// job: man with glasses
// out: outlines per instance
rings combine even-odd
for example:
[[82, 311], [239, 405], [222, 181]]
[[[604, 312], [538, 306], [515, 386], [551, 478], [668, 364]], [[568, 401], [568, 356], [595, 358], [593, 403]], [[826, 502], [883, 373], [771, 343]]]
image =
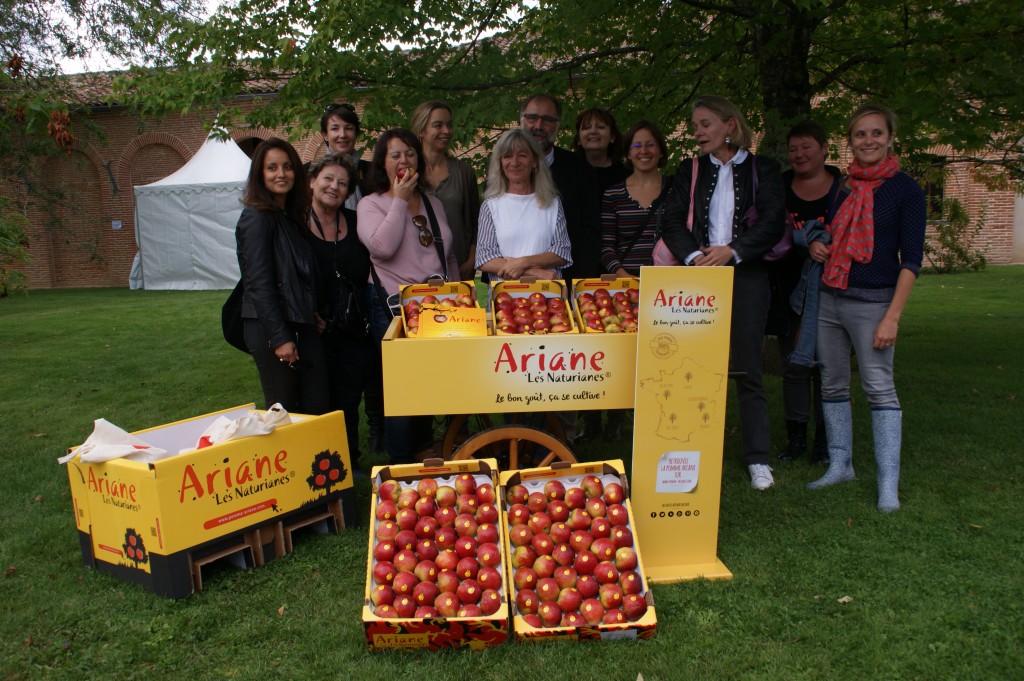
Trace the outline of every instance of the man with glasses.
[[537, 93], [528, 98], [521, 107], [521, 127], [537, 140], [544, 154], [560, 196], [567, 223], [567, 229], [571, 245], [572, 265], [563, 271], [563, 277], [570, 285], [573, 278], [598, 277], [602, 272], [600, 262], [600, 196], [594, 171], [585, 160], [568, 150], [555, 146], [562, 114], [561, 105], [555, 98], [545, 93]]

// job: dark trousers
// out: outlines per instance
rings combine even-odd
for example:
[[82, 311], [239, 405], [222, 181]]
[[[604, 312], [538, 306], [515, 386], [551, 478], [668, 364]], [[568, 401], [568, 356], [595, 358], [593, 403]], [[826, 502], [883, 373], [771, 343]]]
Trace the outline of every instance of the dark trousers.
[[777, 336], [782, 369], [782, 389], [785, 420], [806, 423], [811, 420], [812, 410], [815, 422], [822, 423], [821, 402], [821, 382], [820, 373], [817, 367], [809, 367], [788, 361], [789, 355], [795, 348], [797, 338], [799, 333], [799, 317], [796, 317], [796, 329], [793, 333]]
[[[395, 464], [411, 463], [415, 461], [415, 454], [430, 443], [433, 438], [433, 416], [389, 416], [384, 419], [385, 439], [390, 463]], [[390, 311], [382, 302], [376, 291], [371, 286], [369, 306], [370, 334], [377, 347], [378, 358], [381, 341], [392, 319]], [[381, 365], [381, 377], [383, 372]]]
[[730, 343], [730, 370], [739, 373], [736, 380], [745, 464], [768, 464], [770, 443], [769, 411], [763, 381], [763, 367], [762, 352], [764, 332], [770, 301], [768, 270], [763, 263], [756, 262], [735, 267]]
[[302, 414], [319, 415], [328, 411], [329, 393], [325, 358], [320, 336], [313, 325], [292, 325], [293, 339], [297, 347], [299, 361], [292, 366], [280, 361], [262, 333], [257, 319], [244, 319], [245, 342], [256, 364], [267, 408], [278, 402], [288, 411]]
[[331, 410], [341, 410], [344, 414], [346, 431], [350, 455], [354, 463], [359, 454], [359, 428], [358, 407], [370, 374], [372, 341], [369, 336], [358, 337], [335, 330], [328, 330], [322, 335], [329, 386], [329, 406]]

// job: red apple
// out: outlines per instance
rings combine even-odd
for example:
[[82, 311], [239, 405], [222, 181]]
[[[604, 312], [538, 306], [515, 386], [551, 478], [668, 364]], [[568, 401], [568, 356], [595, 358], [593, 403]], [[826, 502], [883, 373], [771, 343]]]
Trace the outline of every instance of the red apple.
[[392, 604], [384, 604], [374, 609], [374, 614], [380, 618], [389, 619], [398, 618], [398, 614]]
[[396, 545], [396, 550], [411, 549], [415, 549], [415, 546], [419, 539], [413, 530], [400, 530], [395, 536], [394, 540]]
[[511, 527], [509, 535], [511, 545], [516, 547], [528, 545], [532, 541], [533, 533], [527, 524], [517, 524]]
[[483, 615], [494, 615], [501, 607], [503, 600], [498, 592], [493, 589], [484, 589], [481, 594], [479, 606]]
[[575, 552], [568, 543], [557, 544], [553, 550], [551, 555], [555, 562], [562, 566], [571, 565], [575, 558]]
[[606, 503], [599, 497], [587, 499], [586, 506], [586, 510], [592, 518], [603, 518], [606, 514]]
[[481, 543], [498, 543], [500, 539], [499, 530], [497, 524], [491, 523], [481, 523], [478, 527], [476, 538]]
[[380, 499], [386, 499], [397, 503], [400, 494], [402, 490], [401, 485], [397, 480], [384, 480], [378, 488], [378, 495]]
[[571, 530], [589, 530], [590, 525], [592, 520], [590, 515], [584, 508], [573, 508], [569, 516], [567, 523]]
[[539, 555], [532, 567], [533, 570], [537, 578], [552, 577], [558, 565], [550, 555]]
[[418, 561], [415, 551], [408, 549], [404, 549], [397, 552], [392, 562], [399, 572], [407, 572], [411, 573]]
[[453, 592], [443, 592], [435, 599], [434, 606], [435, 609], [441, 617], [454, 617], [457, 613], [459, 605], [459, 601]]
[[548, 504], [547, 499], [542, 492], [532, 492], [528, 497], [526, 505], [530, 513], [534, 513], [546, 511]]
[[567, 333], [571, 331], [571, 326], [566, 323], [556, 323], [552, 324], [549, 330], [552, 333]]
[[579, 591], [574, 587], [570, 586], [562, 589], [559, 593], [556, 599], [556, 603], [564, 613], [574, 612], [580, 609], [583, 599]]
[[566, 522], [554, 522], [554, 523], [549, 529], [548, 533], [555, 544], [568, 543], [572, 532]]
[[569, 628], [577, 628], [585, 625], [586, 624], [579, 612], [563, 612], [562, 620], [559, 626]]
[[459, 560], [458, 554], [453, 549], [448, 549], [440, 552], [434, 560], [435, 565], [439, 571], [454, 571]]
[[606, 610], [603, 618], [602, 623], [611, 625], [616, 624], [622, 624], [627, 621], [622, 610], [618, 608], [614, 609]]
[[484, 483], [477, 486], [476, 493], [478, 501], [482, 504], [486, 503], [493, 504], [496, 502], [496, 494], [493, 485], [489, 483]]
[[547, 297], [543, 293], [538, 291], [533, 291], [529, 296], [529, 301], [532, 303], [541, 303], [546, 305]]
[[534, 535], [531, 541], [531, 545], [539, 556], [550, 556], [555, 547], [554, 543], [548, 535], [540, 533]]
[[591, 475], [585, 475], [581, 482], [581, 486], [587, 498], [590, 499], [601, 497], [603, 493], [603, 483], [597, 476]]
[[542, 511], [539, 511], [532, 514], [529, 518], [527, 525], [535, 535], [546, 533], [549, 529], [552, 523], [551, 517], [546, 513]]
[[532, 322], [531, 327], [534, 331], [541, 332], [545, 332], [550, 330], [551, 326], [550, 322], [546, 319], [542, 318], [538, 318]]
[[454, 528], [457, 534], [460, 538], [465, 537], [471, 537], [475, 536], [478, 530], [478, 524], [474, 516], [469, 513], [461, 513], [455, 518]]
[[485, 502], [478, 505], [476, 513], [476, 519], [478, 523], [497, 523], [499, 516], [499, 512], [497, 508], [493, 503]]
[[527, 523], [530, 516], [530, 511], [524, 503], [517, 503], [509, 507], [508, 514], [508, 521], [510, 526]]
[[611, 535], [611, 540], [617, 548], [633, 545], [633, 536], [631, 530], [625, 526], [617, 526], [613, 528]]
[[564, 500], [565, 490], [563, 483], [558, 480], [551, 480], [544, 484], [543, 492], [546, 498], [551, 501], [558, 500]]
[[621, 547], [616, 550], [614, 563], [616, 568], [620, 571], [627, 571], [634, 570], [637, 566], [638, 561], [636, 553], [634, 549], [630, 547]]
[[533, 589], [537, 585], [538, 578], [534, 570], [529, 567], [521, 567], [516, 569], [513, 575], [513, 583], [518, 591]]
[[602, 585], [599, 591], [599, 598], [602, 604], [608, 609], [621, 607], [624, 599], [622, 588], [616, 583], [608, 583]]
[[472, 557], [466, 557], [460, 559], [456, 566], [455, 573], [461, 580], [474, 579], [476, 578], [480, 566], [476, 558]]
[[477, 482], [473, 474], [464, 473], [457, 476], [454, 484], [456, 492], [460, 495], [474, 495], [477, 487]]
[[474, 493], [468, 493], [460, 494], [457, 501], [456, 508], [460, 515], [467, 514], [474, 516], [476, 513], [479, 506], [479, 502]]
[[426, 295], [421, 299], [421, 304], [426, 305], [438, 305], [439, 301], [436, 296], [432, 295]]
[[556, 627], [560, 625], [562, 617], [561, 609], [553, 602], [542, 602], [538, 610], [538, 613], [544, 626], [550, 628]]
[[477, 559], [480, 565], [486, 567], [493, 567], [501, 564], [501, 555], [498, 546], [492, 543], [483, 543], [479, 545], [477, 552]]
[[594, 540], [590, 547], [599, 561], [614, 561], [616, 546], [610, 538], [599, 538]]
[[439, 527], [435, 534], [434, 541], [439, 551], [450, 549], [454, 549], [458, 536], [454, 527]]
[[596, 555], [592, 552], [588, 550], [577, 551], [573, 566], [578, 575], [591, 575], [599, 561]]
[[434, 496], [422, 496], [414, 503], [414, 510], [420, 517], [433, 516], [437, 508]]
[[569, 544], [572, 549], [577, 552], [589, 549], [594, 541], [592, 535], [585, 530], [575, 530], [570, 537]]
[[388, 561], [378, 561], [374, 566], [372, 572], [373, 579], [375, 584], [384, 584], [391, 585], [398, 571], [392, 563]]
[[462, 604], [475, 604], [479, 602], [483, 591], [475, 579], [464, 579], [457, 589], [456, 593], [459, 599]]
[[401, 530], [413, 530], [419, 518], [419, 516], [412, 506], [408, 507], [400, 508], [397, 513], [395, 521]]
[[419, 495], [415, 489], [411, 488], [404, 488], [400, 493], [396, 502], [397, 506], [400, 510], [404, 508], [412, 508], [419, 498]]
[[392, 561], [397, 550], [393, 541], [381, 541], [376, 543], [373, 554], [376, 561]]
[[[454, 570], [443, 570], [438, 573], [436, 583], [441, 592], [455, 593], [461, 581]], [[438, 608], [439, 612], [442, 609]]]
[[609, 504], [606, 509], [606, 516], [612, 524], [614, 526], [623, 526], [628, 524], [628, 513], [623, 505], [619, 504]]
[[580, 605], [580, 614], [586, 623], [593, 626], [601, 623], [605, 613], [605, 609], [601, 602], [594, 598], [588, 598]]
[[554, 601], [561, 589], [557, 582], [554, 578], [542, 578], [537, 581], [535, 590], [541, 602]]
[[436, 532], [439, 526], [438, 520], [431, 516], [419, 518], [413, 529], [416, 535], [420, 539], [432, 539], [436, 536]]
[[610, 537], [612, 529], [611, 521], [604, 517], [594, 518], [589, 531], [596, 538], [606, 538]]
[[562, 566], [555, 570], [553, 577], [560, 588], [563, 589], [570, 587], [574, 587], [577, 581], [577, 573], [571, 566]]
[[438, 505], [442, 507], [454, 507], [457, 501], [458, 496], [454, 488], [448, 485], [443, 485], [438, 487], [437, 491], [435, 495], [435, 500]]
[[642, 592], [643, 588], [643, 583], [639, 574], [634, 570], [620, 573], [619, 584], [622, 589], [624, 594], [637, 594]]
[[483, 567], [478, 571], [476, 579], [483, 589], [491, 589], [500, 590], [502, 583], [501, 573], [495, 568], [491, 567]]
[[593, 574], [598, 581], [602, 584], [615, 584], [618, 580], [619, 574], [613, 563], [607, 561], [603, 561], [596, 566]]
[[439, 527], [453, 527], [457, 513], [453, 507], [447, 506], [441, 506], [435, 511], [434, 518], [437, 520]]
[[396, 613], [398, 618], [410, 618], [414, 615], [417, 605], [411, 594], [406, 595], [396, 596], [396, 598], [392, 605]]
[[513, 299], [509, 293], [505, 292], [499, 292], [495, 297], [495, 303], [512, 303]]
[[388, 520], [394, 520], [397, 513], [397, 507], [394, 501], [387, 499], [379, 501], [375, 509], [375, 515], [376, 519], [381, 521]]
[[601, 585], [592, 574], [582, 575], [578, 575], [576, 587], [584, 598], [589, 598], [597, 596]]
[[638, 594], [631, 594], [624, 597], [622, 608], [624, 614], [629, 621], [636, 621], [642, 618], [647, 610], [647, 602], [645, 598]]
[[538, 610], [539, 600], [536, 593], [531, 589], [522, 589], [517, 591], [515, 600], [517, 609], [521, 615], [527, 615], [536, 614]]
[[460, 606], [456, 616], [464, 618], [480, 618], [483, 614], [481, 608], [476, 604], [468, 603], [470, 604], [464, 604]]
[[567, 490], [564, 499], [570, 511], [574, 509], [585, 507], [586, 496], [583, 490], [578, 487], [572, 487]]
[[418, 481], [416, 485], [416, 489], [420, 497], [426, 497], [435, 498], [439, 486], [436, 480], [432, 478], [423, 478]]
[[378, 541], [393, 541], [400, 530], [396, 522], [391, 520], [379, 522], [378, 521], [375, 534]]
[[436, 582], [437, 575], [439, 571], [434, 560], [424, 558], [418, 562], [414, 568], [413, 572], [421, 582]]
[[419, 606], [432, 605], [440, 593], [440, 591], [434, 582], [420, 582], [414, 588], [412, 594], [413, 599]]
[[473, 557], [475, 558], [479, 544], [475, 538], [466, 536], [468, 537], [460, 537], [456, 543], [455, 550], [460, 558]]
[[438, 617], [438, 613], [436, 609], [431, 606], [422, 605], [418, 606], [414, 614], [414, 619], [429, 619]]
[[512, 566], [516, 568], [521, 567], [532, 567], [538, 556], [537, 552], [528, 544], [526, 545], [518, 546], [512, 551], [511, 560]]
[[370, 590], [370, 601], [375, 606], [388, 605], [393, 602], [395, 595], [391, 586], [387, 584], [377, 584]]

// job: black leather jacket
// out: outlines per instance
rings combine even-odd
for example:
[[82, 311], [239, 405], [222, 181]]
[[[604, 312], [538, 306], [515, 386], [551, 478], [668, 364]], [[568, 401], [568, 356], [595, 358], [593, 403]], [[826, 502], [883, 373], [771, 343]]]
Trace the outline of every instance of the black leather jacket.
[[243, 209], [236, 227], [237, 252], [244, 290], [241, 317], [257, 319], [269, 348], [273, 349], [295, 338], [291, 324], [313, 325], [316, 306], [316, 281], [315, 262], [311, 248], [300, 233], [300, 227], [292, 223], [282, 211], [266, 211], [248, 205]]
[[[758, 188], [756, 202], [758, 216], [754, 224], [748, 226], [743, 218], [753, 202], [752, 172], [754, 155], [750, 154], [741, 164], [734, 166], [733, 172], [736, 207], [734, 211], [732, 237], [729, 245], [740, 257], [741, 265], [757, 262], [783, 237], [785, 230], [785, 195], [778, 162], [765, 157], [757, 157]], [[699, 158], [692, 233], [687, 229], [692, 173], [692, 163], [689, 159], [681, 163], [674, 177], [674, 186], [665, 213], [664, 241], [675, 257], [681, 262], [698, 249], [709, 245], [708, 216], [710, 201], [716, 185], [719, 167], [706, 155]]]

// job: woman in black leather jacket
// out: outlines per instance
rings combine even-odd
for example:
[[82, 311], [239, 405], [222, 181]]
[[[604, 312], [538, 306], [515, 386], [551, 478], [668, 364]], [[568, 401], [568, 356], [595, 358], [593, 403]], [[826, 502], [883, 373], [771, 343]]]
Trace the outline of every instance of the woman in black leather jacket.
[[[703, 155], [696, 161], [697, 179], [691, 198], [693, 163], [687, 160], [679, 165], [665, 217], [664, 243], [682, 264], [697, 266], [734, 266], [734, 284], [730, 344], [730, 369], [736, 376], [744, 456], [754, 489], [763, 490], [775, 484], [769, 464], [770, 429], [768, 408], [762, 377], [762, 343], [770, 300], [768, 270], [762, 258], [784, 236], [785, 198], [778, 162], [753, 155], [748, 149], [754, 137], [740, 111], [729, 100], [715, 96], [702, 96], [693, 103], [692, 130]], [[692, 230], [687, 225], [691, 199], [694, 203]]]
[[312, 250], [304, 235], [309, 206], [308, 185], [301, 162], [295, 149], [283, 139], [271, 138], [260, 144], [255, 151], [242, 201], [245, 206], [236, 226], [237, 251], [244, 290], [242, 309], [246, 344], [255, 361], [267, 406], [280, 402], [288, 411], [310, 414], [323, 414], [328, 408], [328, 392], [324, 355], [317, 327], [316, 268]]

